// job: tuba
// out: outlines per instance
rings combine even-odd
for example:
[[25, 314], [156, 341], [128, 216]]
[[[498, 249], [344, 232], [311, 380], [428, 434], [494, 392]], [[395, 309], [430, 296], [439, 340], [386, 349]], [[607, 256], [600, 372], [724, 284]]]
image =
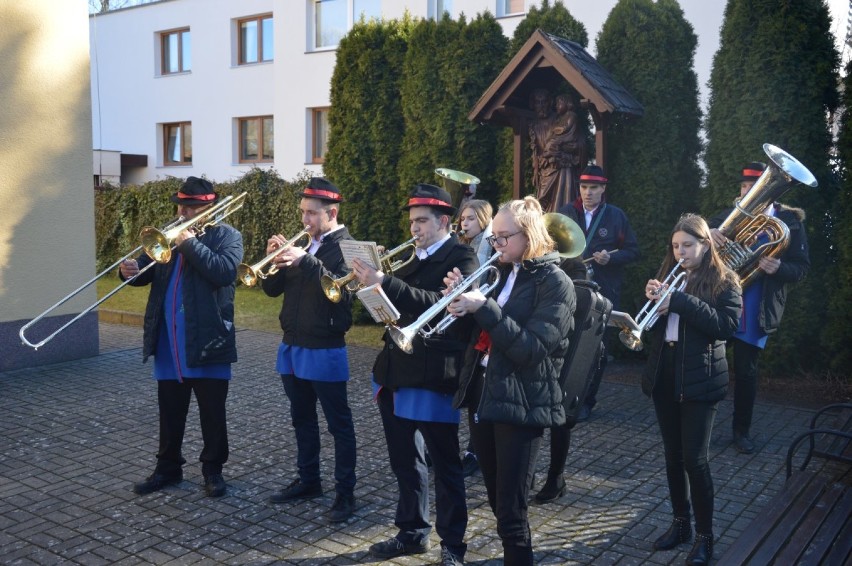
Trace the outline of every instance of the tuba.
[[440, 177], [443, 187], [450, 195], [453, 206], [457, 209], [455, 216], [451, 221], [453, 231], [458, 232], [457, 225], [461, 212], [461, 206], [467, 194], [471, 189], [475, 191], [480, 179], [468, 173], [456, 170], [445, 168], [436, 168], [435, 173]]
[[[764, 213], [767, 206], [777, 200], [796, 183], [815, 188], [818, 184], [813, 174], [795, 158], [780, 148], [767, 143], [762, 146], [770, 161], [769, 165], [745, 196], [735, 201], [733, 210], [718, 228], [729, 241], [718, 250], [723, 262], [740, 276], [741, 284], [743, 288], [752, 282], [759, 273], [758, 260], [762, 257], [775, 257], [783, 253], [789, 244], [789, 230], [783, 222]], [[764, 233], [769, 241], [762, 241]]]

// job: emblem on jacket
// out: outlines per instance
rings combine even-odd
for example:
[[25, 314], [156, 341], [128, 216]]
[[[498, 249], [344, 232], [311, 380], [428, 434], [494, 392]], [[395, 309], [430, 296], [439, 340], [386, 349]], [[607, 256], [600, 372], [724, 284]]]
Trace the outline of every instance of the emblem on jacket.
[[598, 231], [598, 235], [602, 238], [606, 237], [608, 233], [608, 231], [607, 229], [602, 227]]

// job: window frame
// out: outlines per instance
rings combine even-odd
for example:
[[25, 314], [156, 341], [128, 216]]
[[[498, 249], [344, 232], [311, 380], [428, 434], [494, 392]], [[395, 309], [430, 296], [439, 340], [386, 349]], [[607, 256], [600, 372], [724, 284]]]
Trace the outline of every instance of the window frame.
[[331, 108], [329, 105], [324, 107], [318, 107], [310, 108], [311, 131], [310, 146], [310, 163], [317, 164], [324, 164], [325, 160], [325, 152], [322, 152], [322, 148], [318, 148], [318, 118], [321, 113], [326, 113], [325, 149], [327, 152], [328, 128], [328, 114]]
[[[191, 29], [187, 27], [180, 28], [159, 32], [160, 42], [160, 74], [163, 76], [174, 75], [191, 72], [191, 61], [190, 68], [185, 68], [183, 48], [184, 39], [183, 34], [191, 34]], [[167, 56], [170, 52], [168, 45], [168, 41], [171, 36], [177, 36], [177, 46], [178, 70], [174, 71], [169, 70], [167, 63]], [[189, 48], [191, 49], [191, 35], [190, 36]]]
[[[274, 115], [260, 115], [254, 116], [237, 118], [237, 159], [238, 163], [274, 163]], [[244, 159], [244, 140], [242, 128], [243, 124], [252, 121], [257, 121], [258, 143], [257, 159]], [[264, 158], [264, 121], [268, 119], [272, 121], [272, 125], [273, 145], [270, 158]]]
[[527, 7], [526, 4], [526, 0], [521, 0], [521, 10], [516, 12], [512, 12], [508, 11], [508, 5], [514, 0], [497, 0], [496, 13], [497, 11], [497, 17], [512, 17], [526, 14]]
[[[162, 123], [163, 154], [163, 162], [164, 166], [192, 166], [192, 121], [182, 121], [179, 122]], [[181, 161], [172, 161], [169, 150], [169, 132], [172, 127], [177, 127], [180, 129]], [[188, 137], [186, 134], [187, 126], [190, 132]], [[188, 144], [188, 160], [186, 159], [187, 155], [187, 142]]]
[[[237, 39], [237, 66], [254, 65], [264, 63], [269, 63], [274, 61], [274, 17], [272, 13], [268, 13], [255, 16], [240, 18], [236, 20]], [[257, 49], [258, 61], [248, 61], [244, 60], [245, 54], [243, 51], [243, 24], [247, 22], [256, 22], [257, 26]], [[263, 22], [268, 19], [273, 22], [273, 44], [271, 47], [271, 52], [268, 59], [263, 59], [264, 55], [263, 42], [264, 38], [263, 31]]]
[[[336, 50], [339, 44], [339, 39], [337, 43], [325, 45], [317, 45], [319, 29], [317, 22], [317, 6], [324, 1], [333, 1], [331, 0], [306, 0], [308, 3], [307, 16], [308, 20], [307, 24], [309, 32], [307, 35], [307, 52], [320, 52]], [[360, 13], [355, 15], [355, 5], [358, 0], [341, 0], [346, 5], [346, 21], [344, 25], [343, 36], [349, 32], [360, 17]], [[368, 15], [368, 19], [375, 18], [381, 19], [381, 2], [379, 2], [379, 15]]]

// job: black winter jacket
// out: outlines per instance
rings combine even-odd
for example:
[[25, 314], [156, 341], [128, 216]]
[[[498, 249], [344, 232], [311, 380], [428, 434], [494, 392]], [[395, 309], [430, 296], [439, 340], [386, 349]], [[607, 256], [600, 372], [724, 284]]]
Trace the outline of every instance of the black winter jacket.
[[[537, 427], [549, 427], [563, 425], [566, 419], [559, 379], [572, 327], [576, 300], [572, 282], [559, 267], [560, 257], [555, 252], [523, 262], [507, 302], [501, 310], [496, 301], [512, 268], [510, 264], [501, 266], [501, 282], [490, 295], [486, 303], [472, 315], [481, 329], [489, 333], [491, 346], [481, 398], [475, 411], [478, 418], [487, 421]], [[467, 391], [482, 354], [474, 348], [480, 334], [475, 330], [465, 356], [461, 383], [454, 400], [455, 407], [463, 406], [468, 398], [476, 398]]]
[[[759, 284], [763, 286], [759, 318], [761, 328], [765, 334], [772, 334], [778, 330], [785, 306], [788, 289], [788, 285], [799, 282], [806, 276], [810, 266], [807, 236], [803, 223], [805, 214], [803, 210], [775, 203], [775, 217], [785, 223], [790, 231], [790, 240], [788, 248], [779, 257], [781, 264], [777, 272], [771, 275], [763, 274], [755, 279], [752, 284]], [[734, 209], [730, 207], [708, 221], [710, 228], [718, 228]]]
[[320, 283], [323, 275], [339, 278], [349, 273], [340, 249], [340, 241], [353, 239], [344, 227], [325, 235], [315, 255], [305, 254], [297, 265], [282, 269], [262, 282], [263, 291], [270, 297], [284, 296], [279, 318], [285, 344], [309, 348], [337, 348], [345, 346], [345, 334], [352, 326], [352, 309], [353, 294], [344, 289], [340, 303], [332, 303], [324, 294]]
[[[408, 354], [399, 349], [385, 331], [383, 338], [384, 348], [376, 359], [373, 370], [375, 382], [392, 390], [402, 387], [422, 388], [445, 393], [453, 393], [457, 390], [462, 359], [472, 324], [468, 321], [455, 322], [444, 334], [425, 339], [418, 335], [414, 340], [414, 350], [412, 354]], [[459, 243], [456, 235], [452, 234], [449, 239], [433, 254], [424, 260], [415, 259], [412, 263], [396, 272], [394, 276], [386, 275], [381, 285], [391, 303], [402, 313], [398, 325], [405, 328], [442, 298], [443, 278], [456, 266], [465, 277], [476, 270], [479, 263], [471, 247]], [[444, 309], [432, 321], [432, 325], [447, 314]]]
[[[678, 339], [675, 348], [675, 398], [681, 402], [686, 401], [717, 402], [725, 397], [729, 380], [726, 356], [725, 341], [733, 335], [738, 328], [742, 307], [741, 293], [737, 287], [722, 291], [714, 301], [705, 301], [680, 291], [672, 292], [668, 312], [679, 314]], [[664, 340], [668, 316], [661, 316], [652, 328], [648, 361], [642, 380], [642, 390], [648, 397], [652, 394], [661, 365], [662, 349], [666, 346]]]
[[[169, 263], [158, 265], [142, 274], [130, 285], [137, 286], [152, 284], [144, 318], [143, 361], [156, 354], [159, 334], [164, 317], [163, 306], [170, 279], [179, 255], [185, 259], [183, 282], [183, 303], [185, 311], [186, 355], [189, 368], [210, 364], [232, 363], [237, 361], [234, 321], [234, 301], [236, 269], [243, 256], [242, 235], [227, 223], [206, 228], [202, 236], [186, 240], [177, 247]], [[143, 253], [137, 260], [140, 269], [151, 263], [152, 259]]]

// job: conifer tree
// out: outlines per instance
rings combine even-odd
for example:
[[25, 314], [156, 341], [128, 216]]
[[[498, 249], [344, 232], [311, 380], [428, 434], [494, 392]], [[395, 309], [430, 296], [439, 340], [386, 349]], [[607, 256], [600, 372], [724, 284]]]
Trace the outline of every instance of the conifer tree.
[[837, 188], [829, 169], [831, 138], [827, 120], [838, 104], [837, 75], [839, 60], [831, 32], [829, 11], [824, 0], [729, 0], [726, 7], [718, 51], [714, 58], [710, 81], [711, 93], [706, 125], [707, 145], [706, 157], [707, 185], [701, 199], [703, 211], [710, 216], [729, 205], [738, 194], [738, 180], [743, 165], [751, 161], [769, 161], [761, 148], [764, 143], [776, 145], [797, 158], [815, 175], [819, 183], [819, 189], [794, 187], [780, 199], [785, 203], [803, 208], [807, 215], [806, 226], [810, 248], [811, 276], [788, 294], [781, 330], [768, 341], [767, 354], [762, 357], [762, 369], [771, 372], [816, 368], [826, 363], [820, 339], [827, 312], [825, 297], [829, 294], [824, 274], [832, 262], [831, 241]]
[[655, 273], [666, 251], [672, 227], [682, 212], [698, 212], [695, 201], [701, 182], [701, 173], [698, 161], [702, 149], [699, 134], [701, 119], [697, 77], [692, 65], [698, 38], [676, 0], [620, 0], [610, 13], [597, 39], [598, 62], [629, 92], [643, 104], [645, 114], [639, 118], [616, 115], [607, 131], [608, 147], [605, 164], [610, 183], [607, 192], [607, 200], [624, 209], [638, 238], [642, 255], [641, 261], [630, 266], [623, 288], [622, 306], [632, 311], [635, 304], [644, 302], [641, 292], [649, 275]]

